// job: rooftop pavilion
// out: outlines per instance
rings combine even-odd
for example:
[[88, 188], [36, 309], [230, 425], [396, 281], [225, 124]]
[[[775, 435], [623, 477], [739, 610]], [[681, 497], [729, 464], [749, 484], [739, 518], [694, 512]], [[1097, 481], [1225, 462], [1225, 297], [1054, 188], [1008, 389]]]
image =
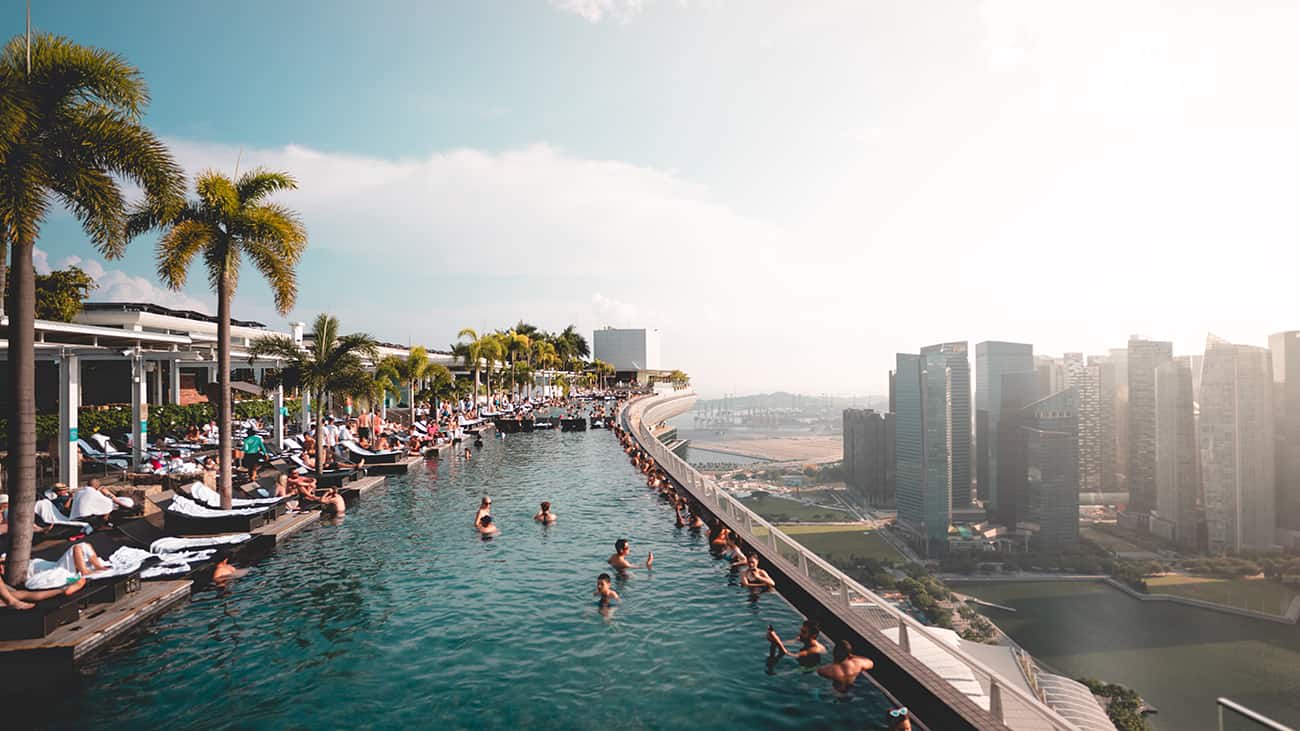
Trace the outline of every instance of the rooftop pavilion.
[[[57, 446], [50, 445], [50, 453], [58, 452], [57, 480], [69, 484], [78, 483], [78, 415], [81, 405], [131, 404], [131, 438], [133, 467], [145, 461], [149, 405], [206, 402], [217, 381], [217, 318], [190, 310], [176, 310], [149, 303], [119, 302], [88, 302], [72, 323], [40, 320], [35, 321], [36, 395], [38, 413], [58, 412], [59, 424]], [[287, 331], [276, 331], [259, 322], [232, 319], [231, 376], [237, 395], [265, 395], [275, 401], [273, 432], [277, 444], [284, 437], [283, 388], [266, 393], [261, 387], [266, 370], [281, 367], [279, 359], [250, 359], [249, 348], [256, 338], [280, 334], [307, 343], [303, 323], [291, 323]], [[458, 373], [465, 370], [451, 352], [429, 349], [429, 359]], [[411, 348], [391, 343], [380, 344], [379, 357], [408, 355]], [[0, 351], [8, 352], [9, 318], [0, 316]], [[0, 377], [8, 378], [8, 357], [0, 358]], [[309, 415], [305, 399], [300, 419], [305, 428]], [[4, 409], [10, 409], [6, 394], [0, 394]]]

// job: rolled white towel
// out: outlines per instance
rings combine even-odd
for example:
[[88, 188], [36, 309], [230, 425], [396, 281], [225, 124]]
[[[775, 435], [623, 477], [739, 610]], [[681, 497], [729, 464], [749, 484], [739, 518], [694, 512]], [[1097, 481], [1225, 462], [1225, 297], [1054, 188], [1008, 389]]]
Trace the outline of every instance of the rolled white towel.
[[176, 495], [168, 506], [168, 511], [197, 518], [207, 518], [252, 515], [262, 514], [266, 511], [266, 507], [239, 508], [228, 510], [213, 509], [200, 504], [182, 495]]
[[232, 545], [242, 543], [252, 539], [251, 534], [244, 533], [192, 538], [170, 537], [159, 538], [151, 544], [149, 550], [155, 554], [177, 553], [190, 549], [202, 548], [211, 546]]

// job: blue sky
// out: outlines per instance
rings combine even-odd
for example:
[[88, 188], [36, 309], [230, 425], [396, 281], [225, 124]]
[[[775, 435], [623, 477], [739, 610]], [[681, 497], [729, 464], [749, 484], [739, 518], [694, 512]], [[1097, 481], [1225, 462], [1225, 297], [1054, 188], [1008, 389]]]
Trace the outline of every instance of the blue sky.
[[[895, 353], [944, 340], [1025, 339], [1047, 353], [1117, 347], [1134, 331], [1175, 340], [1181, 352], [1198, 352], [1207, 331], [1258, 344], [1269, 332], [1298, 326], [1287, 273], [1298, 225], [1292, 218], [1300, 106], [1278, 90], [1296, 87], [1298, 11], [1265, 3], [1210, 3], [1181, 11], [1143, 0], [1060, 7], [1020, 0], [787, 3], [754, 0], [515, 0], [508, 2], [36, 2], [33, 26], [120, 52], [142, 70], [154, 96], [147, 120], [189, 168], [265, 165], [297, 174], [302, 189], [281, 199], [302, 212], [311, 238], [295, 320], [326, 310], [382, 338], [444, 346], [462, 326], [497, 327], [525, 317], [544, 327], [651, 326], [663, 330], [665, 360], [692, 373], [705, 393], [775, 388], [851, 393], [880, 391]], [[38, 244], [56, 267], [75, 256], [101, 278], [101, 296], [152, 298], [165, 304], [212, 307], [201, 275], [181, 295], [160, 292], [152, 275], [152, 237], [141, 238], [121, 262], [99, 262], [67, 216], [55, 216]], [[241, 281], [236, 315], [281, 325], [264, 287], [251, 271]], [[8, 30], [22, 32], [22, 4], [6, 3]]]

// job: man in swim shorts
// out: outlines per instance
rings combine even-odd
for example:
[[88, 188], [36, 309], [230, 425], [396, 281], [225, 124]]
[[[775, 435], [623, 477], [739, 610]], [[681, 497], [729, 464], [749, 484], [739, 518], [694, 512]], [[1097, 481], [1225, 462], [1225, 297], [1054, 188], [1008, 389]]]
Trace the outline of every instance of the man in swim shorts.
[[[608, 564], [615, 569], [622, 571], [629, 569], [636, 568], [628, 559], [630, 551], [630, 545], [627, 539], [619, 538], [615, 543], [615, 552], [608, 560]], [[645, 564], [645, 568], [650, 569], [652, 568], [654, 557], [653, 552], [648, 552]]]

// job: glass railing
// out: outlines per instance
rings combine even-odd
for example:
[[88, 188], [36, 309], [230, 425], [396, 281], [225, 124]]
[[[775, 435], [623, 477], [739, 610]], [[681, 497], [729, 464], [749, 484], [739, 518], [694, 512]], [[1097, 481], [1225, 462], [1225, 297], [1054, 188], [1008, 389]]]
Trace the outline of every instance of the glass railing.
[[1290, 727], [1282, 724], [1226, 698], [1217, 698], [1218, 714], [1218, 731], [1295, 731]]
[[[818, 598], [827, 608], [840, 613], [851, 613], [887, 635], [886, 640], [895, 642], [901, 650], [910, 653], [910, 638], [926, 633], [927, 627], [863, 586], [751, 510], [658, 441], [646, 424], [656, 424], [688, 410], [696, 397], [691, 390], [639, 398], [626, 405], [621, 414], [624, 426], [657, 463], [707, 507], [741, 530], [750, 543], [771, 549], [795, 572], [812, 580], [822, 591]], [[956, 648], [936, 640], [929, 643], [967, 667], [985, 691], [987, 710], [993, 719], [1012, 729], [1045, 729], [1053, 731], [1076, 731], [1076, 727], [1045, 704], [1042, 698], [995, 672], [976, 659]]]

